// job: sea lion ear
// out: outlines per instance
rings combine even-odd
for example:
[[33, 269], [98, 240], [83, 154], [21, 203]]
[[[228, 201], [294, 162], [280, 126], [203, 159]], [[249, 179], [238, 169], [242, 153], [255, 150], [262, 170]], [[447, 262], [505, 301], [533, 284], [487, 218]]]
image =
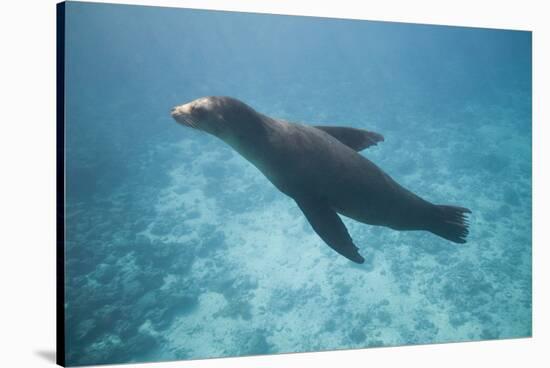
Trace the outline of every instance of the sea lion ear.
[[337, 139], [342, 143], [355, 150], [356, 151], [360, 151], [373, 145], [377, 145], [377, 142], [384, 141], [384, 137], [380, 134], [361, 129], [345, 127], [329, 126], [313, 126], [316, 128], [321, 130]]

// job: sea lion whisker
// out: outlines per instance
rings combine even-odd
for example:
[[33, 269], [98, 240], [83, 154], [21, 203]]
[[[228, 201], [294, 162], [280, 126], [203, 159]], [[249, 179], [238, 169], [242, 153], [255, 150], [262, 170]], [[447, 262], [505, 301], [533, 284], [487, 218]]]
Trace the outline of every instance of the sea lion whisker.
[[183, 118], [183, 120], [185, 123], [185, 125], [189, 127], [194, 129], [198, 129], [197, 126], [197, 124], [191, 117], [187, 116]]

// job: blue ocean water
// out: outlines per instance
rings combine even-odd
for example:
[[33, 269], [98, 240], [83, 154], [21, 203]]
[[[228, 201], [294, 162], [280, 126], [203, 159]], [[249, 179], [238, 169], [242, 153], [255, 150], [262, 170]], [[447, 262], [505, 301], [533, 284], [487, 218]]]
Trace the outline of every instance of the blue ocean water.
[[[67, 364], [76, 365], [170, 360], [525, 337], [531, 336], [531, 32], [527, 32], [146, 7], [68, 2], [66, 12], [66, 323]], [[170, 107], [207, 95], [235, 96], [266, 115], [299, 122], [363, 128], [384, 134], [385, 142], [361, 152], [404, 186], [432, 202], [460, 205], [471, 209], [469, 242], [456, 245], [426, 232], [400, 232], [343, 219], [366, 261], [360, 266], [334, 253], [312, 230], [293, 200], [280, 193], [259, 171], [217, 138], [177, 125], [169, 115]]]

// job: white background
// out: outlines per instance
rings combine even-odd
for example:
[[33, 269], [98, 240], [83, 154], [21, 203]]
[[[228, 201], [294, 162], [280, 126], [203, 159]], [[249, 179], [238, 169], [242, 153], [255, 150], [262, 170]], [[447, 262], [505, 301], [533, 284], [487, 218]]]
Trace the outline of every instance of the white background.
[[[13, 1], [2, 1], [0, 16], [0, 282], [0, 366], [5, 367], [41, 367], [54, 365], [55, 350], [55, 0]], [[550, 32], [545, 1], [471, 1], [389, 0], [372, 2], [341, 0], [329, 2], [298, 0], [153, 1], [127, 1], [142, 4], [323, 16], [533, 30], [534, 70], [533, 190], [534, 198], [534, 273], [533, 338], [529, 339], [330, 352], [151, 364], [150, 367], [296, 367], [312, 366], [331, 367], [344, 365], [348, 367], [382, 366], [461, 367], [541, 367], [550, 364], [549, 313], [548, 289], [549, 269], [548, 192], [550, 186], [548, 174], [549, 104]]]

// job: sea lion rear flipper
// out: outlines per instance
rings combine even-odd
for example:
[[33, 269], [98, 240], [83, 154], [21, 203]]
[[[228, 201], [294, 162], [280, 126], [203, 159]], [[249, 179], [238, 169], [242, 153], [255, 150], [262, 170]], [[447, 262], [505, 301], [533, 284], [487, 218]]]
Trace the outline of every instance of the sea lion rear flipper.
[[316, 233], [322, 238], [324, 242], [337, 252], [352, 261], [358, 263], [364, 263], [364, 258], [358, 252], [343, 222], [336, 212], [327, 205], [324, 201], [313, 198], [301, 198], [295, 200]]
[[337, 139], [342, 143], [355, 150], [356, 151], [360, 151], [373, 145], [377, 145], [377, 142], [384, 141], [384, 137], [380, 134], [361, 129], [345, 127], [327, 126], [314, 126], [314, 127], [323, 131]]

